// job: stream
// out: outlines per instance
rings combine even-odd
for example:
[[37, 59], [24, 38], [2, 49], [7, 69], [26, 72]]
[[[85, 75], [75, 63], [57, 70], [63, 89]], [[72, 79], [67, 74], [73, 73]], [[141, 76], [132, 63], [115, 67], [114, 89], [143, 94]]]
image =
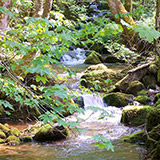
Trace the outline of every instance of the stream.
[[[107, 117], [101, 120], [97, 120], [102, 113], [103, 112], [99, 112], [92, 114], [92, 110], [86, 110], [84, 115], [75, 114], [67, 118], [74, 122], [76, 116], [87, 120], [80, 124], [82, 125], [79, 127], [87, 131], [78, 134], [69, 139], [57, 142], [45, 143], [41, 143], [33, 142], [21, 144], [17, 146], [6, 146], [2, 144], [0, 146], [0, 160], [143, 160], [145, 151], [144, 147], [137, 144], [133, 144], [124, 142], [120, 140], [121, 136], [133, 133], [140, 130], [139, 128], [127, 127], [120, 123], [121, 116], [122, 110], [113, 106], [108, 106], [104, 104], [101, 96], [96, 95], [92, 94], [93, 95], [83, 94], [84, 104], [84, 108], [87, 108], [89, 106], [95, 106], [105, 110], [113, 117]], [[89, 65], [84, 64], [86, 50], [80, 48], [76, 48], [68, 52], [60, 58], [62, 63], [78, 74], [69, 79], [66, 84], [69, 89], [77, 89], [79, 85], [79, 80], [82, 75], [84, 71]], [[91, 138], [94, 134], [99, 134], [104, 136], [111, 140], [114, 147], [115, 152], [107, 151], [107, 148], [100, 149], [92, 143], [94, 142]], [[125, 65], [107, 64], [108, 68], [118, 71], [122, 69]], [[16, 123], [11, 126], [16, 127], [21, 130], [22, 130], [31, 124]], [[54, 69], [58, 70], [59, 76], [63, 77], [67, 77], [67, 73], [64, 73], [63, 69], [62, 69], [57, 66], [53, 66]], [[95, 18], [104, 15], [100, 12], [96, 12], [89, 18]], [[98, 10], [96, 5], [92, 4], [92, 8], [97, 11]]]
[[[84, 94], [82, 95], [84, 102], [84, 108], [87, 108], [89, 106], [95, 106], [105, 110], [113, 117], [107, 117], [98, 121], [97, 118], [103, 113], [99, 111], [93, 114], [91, 110], [85, 110], [85, 114], [80, 115], [76, 113], [68, 118], [70, 121], [74, 121], [76, 116], [84, 119], [87, 121], [82, 122], [80, 128], [86, 131], [78, 134], [77, 134], [71, 138], [58, 142], [44, 143], [40, 143], [34, 142], [26, 143], [16, 146], [8, 146], [0, 145], [0, 160], [61, 160], [120, 160], [144, 160], [143, 154], [145, 150], [142, 145], [127, 143], [120, 140], [120, 136], [130, 134], [140, 130], [139, 128], [127, 127], [120, 123], [121, 116], [122, 110], [113, 106], [108, 106], [104, 104], [101, 96], [93, 94]], [[105, 148], [101, 149], [94, 145], [94, 141], [90, 138], [96, 134], [99, 134], [104, 136], [111, 140], [115, 150], [115, 152], [109, 151]], [[88, 65], [82, 64], [83, 60], [81, 58], [81, 63], [78, 61], [77, 65], [75, 61], [72, 65], [67, 66], [71, 68], [77, 72], [77, 76], [74, 76], [67, 85], [72, 88], [77, 82], [81, 76], [83, 72]], [[27, 124], [19, 123], [17, 124], [11, 124], [12, 127], [16, 127], [22, 130], [27, 127]], [[109, 68], [120, 71], [121, 67], [114, 65], [110, 65]], [[66, 73], [61, 70], [60, 75], [65, 77]], [[62, 63], [66, 63], [64, 60], [64, 58]], [[67, 57], [65, 61], [68, 61]], [[71, 61], [70, 57], [68, 57], [70, 60]]]

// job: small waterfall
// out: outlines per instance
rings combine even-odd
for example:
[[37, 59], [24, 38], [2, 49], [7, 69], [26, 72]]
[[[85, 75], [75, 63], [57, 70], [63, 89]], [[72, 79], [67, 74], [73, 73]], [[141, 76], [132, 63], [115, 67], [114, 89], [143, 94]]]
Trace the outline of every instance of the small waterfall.
[[[112, 106], [106, 106], [103, 101], [101, 96], [94, 94], [88, 94], [86, 93], [82, 95], [84, 102], [85, 113], [83, 114], [76, 115], [77, 117], [82, 119], [84, 120], [81, 124], [80, 128], [83, 129], [84, 129], [88, 132], [80, 133], [80, 135], [76, 137], [79, 140], [84, 141], [90, 138], [96, 134], [99, 134], [104, 136], [108, 138], [109, 139], [113, 140], [117, 139], [121, 136], [125, 135], [130, 134], [136, 131], [139, 131], [139, 128], [133, 128], [127, 127], [120, 123], [122, 112], [122, 110], [123, 109]], [[91, 106], [101, 109], [96, 112], [90, 109], [86, 109]], [[104, 118], [100, 118], [103, 116], [104, 112], [106, 112], [111, 116], [105, 116]], [[69, 120], [74, 121], [75, 115]]]
[[63, 64], [68, 65], [76, 65], [83, 64], [86, 58], [86, 57], [85, 55], [87, 51], [83, 49], [79, 48], [77, 48], [71, 51], [66, 52], [66, 54], [62, 55], [60, 60]]

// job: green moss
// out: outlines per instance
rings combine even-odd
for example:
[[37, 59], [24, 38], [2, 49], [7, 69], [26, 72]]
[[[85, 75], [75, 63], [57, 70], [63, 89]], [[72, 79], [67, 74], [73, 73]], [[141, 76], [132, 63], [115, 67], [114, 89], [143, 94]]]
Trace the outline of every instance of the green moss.
[[156, 105], [157, 107], [160, 103], [160, 99], [158, 99], [156, 103]]
[[0, 129], [0, 138], [4, 139], [5, 137], [6, 139], [6, 136], [4, 132]]
[[20, 139], [17, 137], [13, 135], [10, 135], [6, 140], [7, 144], [10, 145], [16, 145], [20, 143]]
[[84, 63], [87, 64], [97, 64], [102, 63], [102, 56], [98, 53], [94, 51], [92, 51], [88, 56], [85, 61]]
[[4, 126], [8, 128], [9, 128], [9, 124], [5, 123]]
[[10, 129], [4, 125], [0, 123], [0, 128], [3, 132], [7, 133]]
[[22, 138], [22, 141], [25, 142], [32, 142], [33, 138], [30, 136], [26, 136]]
[[144, 85], [139, 81], [132, 81], [129, 85], [129, 86], [126, 91], [126, 93], [133, 94], [133, 95], [137, 95], [137, 92], [142, 91], [140, 90], [144, 89]]
[[155, 104], [158, 100], [159, 98], [160, 100], [160, 93], [157, 93], [155, 96], [154, 100]]
[[144, 130], [142, 130], [140, 131], [130, 135], [128, 135], [121, 137], [122, 140], [126, 142], [135, 143], [143, 143], [141, 142], [145, 143], [145, 142], [147, 138], [147, 137]]
[[17, 128], [12, 128], [14, 129], [10, 129], [8, 132], [8, 135], [14, 135], [18, 137], [22, 134], [21, 133]]
[[152, 159], [160, 159], [160, 124], [156, 126], [149, 132], [148, 133], [146, 144], [146, 145], [148, 148], [148, 152]]
[[146, 118], [148, 114], [154, 107], [150, 106], [127, 106], [123, 108], [121, 122], [128, 125], [134, 126], [138, 126], [144, 124], [146, 120]]
[[33, 138], [34, 138], [34, 140], [43, 142], [48, 141], [54, 141], [63, 139], [67, 137], [68, 135], [67, 129], [62, 126], [55, 125], [57, 126], [52, 126], [48, 124], [42, 127], [41, 128], [36, 134]]
[[137, 101], [142, 104], [146, 105], [151, 101], [149, 97], [147, 96], [137, 96], [135, 100], [136, 101]]
[[158, 71], [158, 68], [156, 64], [151, 64], [148, 69], [150, 73], [151, 73], [156, 75]]
[[107, 83], [106, 82], [107, 79], [113, 80], [112, 81], [113, 86], [117, 81], [121, 79], [122, 77], [121, 73], [119, 73], [107, 68], [104, 64], [97, 64], [99, 65], [94, 65], [90, 66], [86, 69], [84, 75], [80, 78], [85, 79], [81, 81], [81, 85], [82, 85], [89, 88], [93, 87], [94, 89], [95, 85], [95, 82], [100, 82], [98, 83], [102, 89], [107, 89], [112, 85]]
[[142, 90], [138, 92], [137, 95], [146, 96], [147, 94], [146, 90]]
[[5, 143], [5, 140], [0, 138], [0, 144]]
[[128, 105], [128, 104], [130, 100], [130, 98], [131, 100], [133, 96], [132, 95], [128, 95], [123, 93], [117, 92], [113, 93], [110, 93], [108, 94], [103, 98], [105, 103], [110, 106], [123, 107], [127, 105]]
[[148, 114], [146, 120], [146, 128], [148, 132], [152, 130], [153, 128], [154, 127], [158, 125], [159, 123], [160, 125], [160, 109], [158, 108], [153, 108]]

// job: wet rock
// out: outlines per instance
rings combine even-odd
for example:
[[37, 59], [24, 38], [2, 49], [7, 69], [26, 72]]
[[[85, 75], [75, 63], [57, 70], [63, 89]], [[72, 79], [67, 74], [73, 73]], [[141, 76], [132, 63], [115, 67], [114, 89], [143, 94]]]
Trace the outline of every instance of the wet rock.
[[62, 126], [58, 126], [58, 125], [51, 126], [50, 124], [45, 124], [47, 125], [42, 126], [38, 132], [37, 132], [33, 138], [34, 138], [34, 140], [42, 142], [49, 141], [55, 141], [59, 140], [66, 139], [67, 135], [68, 137], [68, 133], [67, 129]]
[[126, 93], [133, 94], [133, 95], [137, 95], [137, 92], [142, 91], [140, 90], [144, 89], [144, 86], [141, 82], [137, 81], [133, 81], [128, 85], [130, 86], [126, 89]]
[[85, 62], [83, 63], [88, 64], [97, 64], [102, 63], [102, 58], [100, 54], [94, 51], [93, 51], [90, 53], [89, 54], [85, 60]]
[[138, 126], [144, 124], [146, 119], [147, 115], [153, 108], [152, 106], [127, 106], [123, 108], [121, 122], [127, 125], [136, 126]]
[[151, 102], [150, 98], [147, 96], [138, 96], [135, 98], [135, 102], [136, 101], [142, 104], [146, 105], [150, 102]]
[[103, 64], [99, 64], [97, 65], [93, 65], [88, 67], [85, 71], [85, 72], [81, 78], [82, 78], [81, 85], [82, 85], [88, 88], [93, 87], [95, 87], [95, 83], [101, 87], [102, 89], [107, 88], [111, 86], [111, 84], [106, 82], [107, 78], [108, 79], [112, 80], [112, 85], [113, 85], [119, 80], [123, 77], [122, 76], [119, 72], [112, 71], [114, 70], [109, 69]]
[[17, 137], [13, 135], [11, 135], [6, 139], [6, 143], [9, 145], [18, 145], [20, 143], [20, 139]]
[[148, 133], [146, 144], [146, 145], [148, 149], [148, 153], [151, 158], [151, 159], [156, 160], [160, 159], [160, 124], [156, 126]]
[[146, 129], [148, 132], [152, 130], [153, 128], [159, 124], [160, 124], [160, 109], [159, 108], [155, 108], [151, 110], [148, 114], [146, 120]]
[[125, 61], [117, 58], [118, 57], [112, 56], [114, 55], [110, 55], [106, 57], [104, 61], [106, 63], [125, 63]]
[[146, 141], [147, 137], [147, 135], [146, 135], [144, 130], [142, 130], [140, 131], [130, 135], [128, 135], [121, 137], [122, 140], [126, 142], [135, 143], [142, 144], [143, 142], [143, 145]]
[[1, 139], [5, 139], [6, 138], [6, 134], [0, 129], [0, 137]]
[[123, 107], [128, 105], [128, 104], [133, 97], [132, 95], [128, 95], [123, 93], [117, 92], [113, 93], [110, 93], [106, 95], [103, 99], [105, 103], [109, 106]]
[[11, 129], [6, 133], [9, 135], [13, 135], [18, 137], [22, 134], [21, 133], [17, 128], [13, 128]]
[[81, 108], [84, 108], [84, 101], [82, 96], [78, 97], [74, 97], [73, 100], [76, 104], [79, 104], [77, 105]]

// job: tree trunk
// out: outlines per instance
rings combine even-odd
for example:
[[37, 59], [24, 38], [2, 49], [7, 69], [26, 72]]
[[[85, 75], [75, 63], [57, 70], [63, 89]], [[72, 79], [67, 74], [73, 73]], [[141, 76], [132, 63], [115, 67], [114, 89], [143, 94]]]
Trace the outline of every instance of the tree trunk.
[[43, 11], [42, 18], [47, 18], [48, 19], [50, 15], [50, 13], [52, 6], [53, 0], [45, 0], [44, 10]]
[[[2, 31], [6, 31], [9, 21], [9, 17], [7, 13], [0, 13], [0, 30]], [[0, 6], [5, 7], [8, 9], [11, 7], [11, 2], [13, 1], [9, 0], [5, 0], [5, 1], [0, 0]]]
[[42, 15], [41, 11], [42, 13], [43, 5], [43, 0], [33, 0], [34, 8], [33, 6], [34, 10], [33, 8], [33, 14], [32, 12], [33, 17], [40, 17]]
[[[124, 14], [128, 13], [124, 6], [123, 5], [120, 0], [107, 0], [109, 6], [113, 15], [114, 15], [114, 20], [115, 18], [116, 23], [121, 24], [120, 21], [120, 19], [122, 19], [127, 23], [131, 25], [134, 25], [135, 24], [133, 19], [132, 16], [127, 16]], [[115, 16], [118, 15], [119, 15], [119, 17]], [[122, 15], [124, 16], [121, 16]]]
[[125, 0], [125, 5], [124, 6], [127, 11], [131, 13], [132, 13], [132, 0]]
[[[159, 65], [158, 70], [158, 76], [157, 79], [159, 84], [160, 82], [160, 42], [159, 44], [160, 40], [160, 39], [158, 39], [154, 41], [155, 52], [158, 56]], [[160, 0], [157, 0], [156, 10], [155, 23], [155, 28], [158, 32], [160, 28], [160, 18], [159, 20], [160, 16], [159, 18], [160, 10]]]

